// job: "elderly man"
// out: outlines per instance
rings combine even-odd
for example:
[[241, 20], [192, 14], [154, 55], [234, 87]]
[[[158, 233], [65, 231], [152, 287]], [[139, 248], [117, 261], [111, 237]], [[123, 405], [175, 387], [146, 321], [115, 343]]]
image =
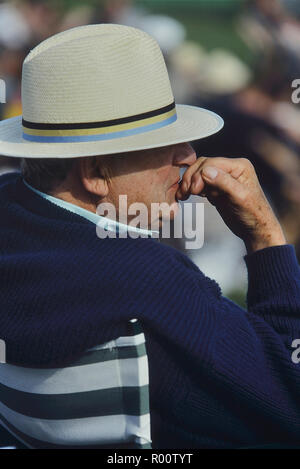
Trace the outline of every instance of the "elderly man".
[[[155, 41], [141, 31], [116, 25], [96, 25], [73, 29], [48, 39], [29, 54], [23, 66], [23, 117], [1, 122], [0, 149], [4, 155], [23, 158], [22, 175], [2, 176], [0, 190], [1, 238], [1, 301], [0, 334], [6, 345], [7, 363], [17, 367], [30, 367], [30, 381], [36, 383], [40, 369], [51, 369], [40, 385], [50, 405], [58, 405], [52, 417], [37, 401], [32, 416], [28, 410], [28, 393], [15, 400], [16, 388], [28, 391], [28, 381], [17, 379], [26, 372], [3, 371], [7, 380], [0, 390], [0, 418], [18, 427], [16, 412], [32, 419], [21, 427], [28, 432], [36, 414], [40, 418], [39, 431], [47, 432], [51, 426], [59, 433], [61, 426], [60, 412], [69, 420], [71, 411], [65, 409], [76, 395], [70, 389], [51, 400], [48, 391], [53, 385], [53, 369], [59, 367], [63, 370], [93, 347], [127, 336], [127, 322], [137, 318], [144, 331], [149, 362], [152, 446], [163, 448], [225, 448], [273, 444], [299, 443], [300, 417], [300, 371], [295, 348], [300, 337], [300, 273], [292, 245], [287, 245], [280, 226], [261, 189], [252, 166], [246, 159], [197, 158], [189, 142], [217, 132], [222, 126], [222, 119], [208, 111], [187, 106], [175, 106], [163, 59]], [[178, 202], [191, 194], [205, 196], [215, 206], [231, 230], [243, 240], [247, 249], [246, 261], [249, 277], [248, 312], [223, 297], [217, 284], [208, 278], [185, 256], [156, 240], [150, 224], [152, 203], [165, 203], [176, 213]], [[125, 224], [97, 214], [98, 204], [110, 203], [120, 215], [120, 195], [128, 198], [128, 206], [138, 202], [149, 210], [148, 226], [138, 227]], [[78, 416], [86, 437], [99, 404], [93, 401], [94, 375], [85, 380], [83, 373], [74, 380], [86, 388]], [[96, 235], [96, 225], [115, 234], [102, 239]], [[188, 167], [180, 183], [180, 168]]]

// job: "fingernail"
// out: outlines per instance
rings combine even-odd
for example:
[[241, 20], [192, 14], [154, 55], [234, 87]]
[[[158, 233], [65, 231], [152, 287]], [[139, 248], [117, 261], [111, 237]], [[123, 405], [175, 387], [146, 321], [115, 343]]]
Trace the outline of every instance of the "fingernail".
[[203, 175], [212, 180], [213, 180], [217, 177], [218, 173], [218, 170], [216, 168], [212, 167], [207, 167], [203, 169]]
[[182, 188], [183, 192], [186, 192], [188, 187], [187, 188], [187, 183], [185, 182], [182, 183]]

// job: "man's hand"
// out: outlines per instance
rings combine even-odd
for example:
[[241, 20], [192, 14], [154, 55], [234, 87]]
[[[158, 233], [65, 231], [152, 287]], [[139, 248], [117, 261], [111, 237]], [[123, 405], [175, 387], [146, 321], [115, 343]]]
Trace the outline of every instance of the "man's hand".
[[248, 159], [214, 158], [206, 158], [202, 157], [186, 170], [176, 196], [178, 200], [185, 200], [191, 195], [199, 195], [207, 198], [217, 209], [224, 221], [234, 234], [243, 240], [249, 253], [268, 247], [286, 244], [286, 240], [279, 223], [261, 188], [254, 167]]

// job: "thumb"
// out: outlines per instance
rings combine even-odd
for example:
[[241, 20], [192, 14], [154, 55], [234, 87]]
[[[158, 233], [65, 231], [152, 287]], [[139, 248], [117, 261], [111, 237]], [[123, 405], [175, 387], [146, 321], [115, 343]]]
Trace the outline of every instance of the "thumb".
[[241, 184], [228, 173], [219, 168], [208, 166], [203, 168], [202, 172], [202, 176], [205, 182], [208, 186], [213, 187], [221, 192], [228, 194], [230, 196], [235, 196], [236, 192], [241, 190]]

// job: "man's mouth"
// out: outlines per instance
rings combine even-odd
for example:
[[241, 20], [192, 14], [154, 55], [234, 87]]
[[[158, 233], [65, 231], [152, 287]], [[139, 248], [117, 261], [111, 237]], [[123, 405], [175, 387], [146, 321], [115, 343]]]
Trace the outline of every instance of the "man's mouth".
[[182, 180], [182, 177], [179, 177], [171, 187], [172, 188], [178, 188]]

